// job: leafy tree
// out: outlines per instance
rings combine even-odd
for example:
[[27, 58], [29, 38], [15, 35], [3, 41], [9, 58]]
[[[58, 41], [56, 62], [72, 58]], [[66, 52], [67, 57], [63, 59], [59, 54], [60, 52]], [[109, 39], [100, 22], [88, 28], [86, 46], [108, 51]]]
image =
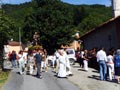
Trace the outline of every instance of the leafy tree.
[[[39, 0], [37, 11], [35, 12], [31, 15], [27, 17], [26, 18], [26, 24], [24, 29], [26, 37], [28, 35], [29, 35], [27, 38], [32, 36], [29, 36], [34, 34], [33, 33], [36, 31], [40, 34], [40, 41], [43, 47], [47, 49], [47, 51], [52, 52], [54, 52], [54, 48], [55, 49], [61, 46], [62, 45], [66, 45], [71, 42], [73, 33], [75, 31], [71, 28], [73, 28], [73, 13], [70, 8], [65, 4], [60, 3], [62, 2], [58, 2], [58, 0], [53, 0], [51, 3], [51, 0], [41, 0], [40, 2]], [[29, 34], [26, 33], [28, 33], [28, 32], [29, 30]], [[53, 3], [54, 1], [54, 5]]]
[[85, 8], [86, 7], [80, 6], [82, 7], [75, 7], [74, 12], [74, 25], [76, 25], [77, 26], [87, 15]]
[[3, 11], [1, 12], [0, 13], [0, 61], [4, 61], [3, 60], [2, 58], [4, 57], [2, 57], [4, 45], [6, 45], [8, 41], [9, 40], [14, 37], [15, 33], [14, 33], [16, 28], [13, 21], [4, 15]]
[[[99, 4], [93, 5], [75, 5], [64, 3], [60, 0], [32, 0], [32, 2], [25, 3], [18, 5], [13, 5], [7, 4], [3, 5], [3, 9], [5, 10], [5, 14], [9, 17], [12, 17], [14, 20], [17, 27], [17, 28], [21, 27], [21, 29], [25, 29], [21, 32], [25, 35], [22, 35], [22, 40], [25, 44], [28, 40], [32, 39], [34, 32], [37, 31], [40, 35], [40, 39], [41, 43], [45, 48], [52, 47], [51, 49], [55, 46], [56, 49], [61, 44], [65, 44], [72, 40], [70, 36], [72, 35], [68, 34], [70, 33], [72, 34], [75, 30], [80, 32], [80, 36], [83, 35], [90, 30], [95, 27], [111, 18], [112, 18], [112, 7], [107, 7], [104, 5], [97, 5]], [[66, 33], [67, 33], [66, 35], [68, 35], [69, 41], [68, 39], [63, 40], [61, 37], [65, 37], [64, 32], [64, 31], [68, 31]], [[14, 37], [18, 36], [18, 32], [16, 30], [16, 33]], [[52, 46], [48, 45], [52, 42], [53, 43]], [[65, 40], [66, 40], [68, 41], [66, 42]], [[60, 34], [61, 36], [58, 35]], [[54, 43], [53, 41], [54, 39]], [[50, 49], [49, 51], [51, 51]]]
[[99, 13], [96, 11], [92, 11], [94, 12], [89, 13], [78, 25], [77, 29], [80, 30], [80, 34], [83, 35], [87, 32], [99, 25], [111, 18], [112, 14], [111, 16], [108, 16], [106, 12], [106, 14], [99, 14], [103, 12], [104, 11], [99, 11]]

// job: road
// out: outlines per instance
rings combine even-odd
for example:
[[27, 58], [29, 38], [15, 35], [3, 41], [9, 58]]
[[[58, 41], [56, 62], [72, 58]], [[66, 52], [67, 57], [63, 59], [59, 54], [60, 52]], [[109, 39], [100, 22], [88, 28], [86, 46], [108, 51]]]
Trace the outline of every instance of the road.
[[[81, 68], [80, 68], [79, 64], [76, 63], [76, 64], [71, 67], [73, 68], [71, 68], [74, 75], [73, 76], [68, 78], [69, 79], [61, 79], [54, 76], [56, 74], [52, 72], [50, 68], [49, 67], [49, 71], [47, 73], [45, 72], [42, 74], [43, 78], [44, 79], [38, 79], [35, 77], [28, 75], [24, 75], [22, 76], [16, 73], [17, 71], [17, 69], [12, 70], [12, 72], [10, 76], [8, 81], [3, 88], [3, 90], [38, 90], [36, 89], [43, 90], [41, 89], [48, 90], [52, 90], [50, 89], [55, 90], [55, 89], [58, 90], [69, 90], [67, 89], [72, 90], [120, 90], [120, 84], [117, 83], [116, 80], [111, 81], [113, 82], [107, 81], [100, 81], [99, 78], [99, 72], [97, 70], [90, 68], [89, 68], [88, 72], [86, 72]], [[7, 68], [9, 68], [10, 67], [8, 63], [6, 67]]]
[[42, 75], [43, 78], [41, 79], [34, 77], [36, 76], [26, 75], [20, 75], [16, 72], [18, 72], [18, 69], [13, 69], [11, 72], [9, 79], [3, 88], [3, 90], [80, 90], [79, 87], [76, 86], [66, 78], [58, 78], [55, 76], [56, 74], [52, 72], [51, 68], [49, 68], [48, 72], [43, 72]]

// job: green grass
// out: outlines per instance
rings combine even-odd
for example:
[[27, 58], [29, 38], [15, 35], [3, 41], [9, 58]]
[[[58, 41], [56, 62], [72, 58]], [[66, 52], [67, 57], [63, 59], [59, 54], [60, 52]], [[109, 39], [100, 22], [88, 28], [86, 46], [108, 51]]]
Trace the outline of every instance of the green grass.
[[9, 75], [9, 71], [5, 71], [7, 72], [0, 72], [0, 90], [2, 90], [2, 86], [4, 85], [7, 80]]

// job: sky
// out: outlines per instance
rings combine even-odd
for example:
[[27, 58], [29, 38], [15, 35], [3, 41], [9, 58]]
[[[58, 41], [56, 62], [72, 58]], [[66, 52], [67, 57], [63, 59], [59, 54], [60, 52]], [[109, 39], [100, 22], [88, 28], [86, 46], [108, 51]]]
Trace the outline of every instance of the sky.
[[[89, 4], [87, 5], [96, 4], [100, 4], [104, 5], [109, 6], [111, 5], [111, 1], [110, 3], [111, 0], [62, 0], [60, 1], [66, 2], [72, 4], [78, 5], [83, 4]], [[32, 0], [0, 0], [1, 1], [4, 3], [18, 4], [31, 1]]]

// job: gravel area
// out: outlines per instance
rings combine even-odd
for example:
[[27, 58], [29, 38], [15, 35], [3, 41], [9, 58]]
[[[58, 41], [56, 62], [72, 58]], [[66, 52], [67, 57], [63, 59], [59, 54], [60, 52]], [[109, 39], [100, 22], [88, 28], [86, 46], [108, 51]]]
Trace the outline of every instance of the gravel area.
[[89, 68], [88, 72], [85, 71], [81, 68], [80, 68], [78, 64], [76, 64], [72, 67], [72, 71], [74, 75], [71, 77], [69, 77], [69, 80], [78, 86], [79, 86], [80, 90], [120, 90], [120, 84], [118, 84], [115, 80], [111, 82], [109, 81], [100, 81], [99, 78], [99, 74], [97, 70], [90, 68]]

